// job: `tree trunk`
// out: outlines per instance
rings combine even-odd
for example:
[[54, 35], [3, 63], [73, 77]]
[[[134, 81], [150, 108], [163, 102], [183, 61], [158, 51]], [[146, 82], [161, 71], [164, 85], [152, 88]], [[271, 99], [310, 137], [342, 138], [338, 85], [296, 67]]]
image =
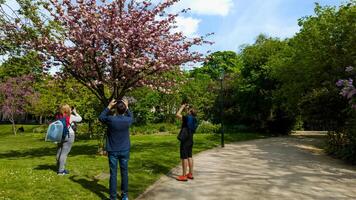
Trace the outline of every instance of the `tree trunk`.
[[90, 139], [92, 139], [92, 136], [93, 134], [91, 121], [90, 119], [88, 122], [88, 130]]
[[12, 122], [12, 127], [14, 135], [17, 135], [17, 132], [15, 122], [13, 118], [11, 119], [10, 120], [11, 124]]
[[39, 122], [41, 126], [42, 124], [42, 115], [40, 115], [40, 119]]

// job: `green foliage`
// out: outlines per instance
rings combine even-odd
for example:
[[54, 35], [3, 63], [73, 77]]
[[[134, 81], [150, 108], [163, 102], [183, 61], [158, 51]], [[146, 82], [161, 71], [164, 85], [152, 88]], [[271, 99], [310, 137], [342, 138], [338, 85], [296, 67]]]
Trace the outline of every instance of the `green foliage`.
[[98, 118], [99, 115], [103, 108], [100, 102], [95, 96], [95, 95], [90, 92], [89, 89], [78, 83], [76, 80], [72, 79], [68, 79], [63, 82], [64, 86], [62, 89], [64, 95], [65, 95], [62, 99], [61, 105], [62, 104], [67, 102], [70, 106], [74, 106], [77, 110], [79, 114], [83, 117], [84, 122], [90, 122]]
[[172, 134], [176, 134], [180, 131], [179, 130], [180, 127], [174, 124], [168, 123], [154, 123], [156, 124], [137, 125], [132, 126], [130, 130], [130, 133], [133, 135], [142, 135], [159, 133]]
[[64, 104], [68, 104], [76, 108], [78, 112], [83, 118], [84, 121], [87, 122], [92, 121], [97, 118], [102, 109], [102, 108], [97, 98], [84, 87], [74, 80], [70, 79], [63, 81], [54, 80], [51, 76], [43, 76], [41, 81], [37, 81], [35, 88], [39, 93], [38, 98], [33, 99], [32, 104], [27, 108], [28, 112], [37, 116], [40, 116], [53, 118], [55, 114], [59, 111], [59, 106]]
[[[279, 83], [272, 75], [274, 66], [272, 61], [275, 59], [275, 55], [287, 47], [287, 41], [282, 41], [276, 38], [271, 38], [264, 35], [260, 35], [254, 44], [245, 46], [240, 55], [243, 62], [241, 70], [241, 75], [237, 76], [233, 74], [228, 74], [225, 81], [223, 97], [221, 95], [215, 103], [216, 113], [216, 118], [220, 118], [221, 114], [219, 102], [223, 99], [224, 105], [224, 122], [231, 125], [236, 124], [242, 124], [246, 125], [253, 130], [261, 130], [275, 134], [287, 134], [293, 126], [294, 120], [294, 116], [285, 110], [281, 105], [278, 98], [275, 98], [274, 94]], [[284, 126], [280, 125], [282, 122]]]
[[47, 132], [48, 126], [46, 125], [40, 125], [37, 127], [32, 129], [32, 133], [37, 133], [46, 134]]
[[[38, 94], [37, 98], [32, 99], [30, 106], [29, 104], [27, 110], [30, 113], [40, 117], [40, 118], [47, 117], [54, 117], [55, 113], [59, 111], [58, 110], [60, 103], [60, 99], [62, 99], [64, 95], [60, 88], [54, 80], [49, 76], [44, 76], [41, 81], [37, 82], [35, 85], [35, 89], [38, 93]], [[41, 121], [40, 119], [40, 123], [42, 123]]]
[[187, 80], [181, 87], [180, 93], [181, 99], [185, 99], [189, 105], [190, 105], [198, 111], [198, 118], [207, 120], [212, 117], [212, 111], [214, 104], [214, 102], [218, 94], [217, 89], [217, 83], [212, 80], [209, 76], [205, 74], [195, 73], [193, 71], [192, 77]]
[[[284, 48], [275, 58], [273, 63], [275, 64], [273, 75], [280, 81], [279, 89], [276, 93], [279, 99], [284, 99], [283, 104], [291, 111], [297, 113], [301, 110], [303, 118], [309, 120], [316, 117], [314, 120], [323, 120], [326, 124], [330, 121], [337, 121], [341, 118], [345, 119], [347, 117], [339, 115], [347, 104], [346, 100], [342, 101], [338, 96], [335, 84], [338, 79], [345, 78], [344, 68], [348, 66], [354, 66], [356, 63], [356, 49], [354, 44], [356, 43], [356, 25], [356, 11], [356, 1], [350, 1], [350, 3], [340, 6], [338, 9], [334, 7], [322, 7], [317, 5], [315, 9], [315, 15], [306, 17], [299, 20], [299, 24], [301, 28], [300, 32], [294, 37], [288, 41], [288, 47]], [[313, 112], [309, 112], [310, 108]]]
[[295, 117], [280, 109], [277, 109], [273, 111], [273, 117], [267, 120], [267, 133], [274, 135], [287, 135], [292, 131], [296, 121]]
[[356, 164], [356, 113], [353, 113], [353, 118], [351, 118], [347, 121], [345, 126], [341, 129], [334, 131], [332, 131], [328, 132], [328, 140], [327, 144], [326, 151], [329, 154], [347, 161], [351, 163], [352, 164]]
[[196, 74], [205, 74], [210, 76], [213, 80], [217, 80], [220, 78], [222, 70], [226, 73], [238, 73], [243, 65], [241, 57], [239, 55], [232, 51], [218, 51], [209, 55], [206, 62], [204, 62], [202, 67], [201, 68], [197, 68], [192, 72], [193, 76], [196, 76]]
[[219, 133], [221, 129], [221, 124], [214, 124], [208, 121], [201, 121], [197, 128], [196, 133]]
[[291, 130], [300, 131], [304, 131], [304, 123], [301, 116], [300, 115], [296, 117], [296, 121], [293, 129]]
[[0, 81], [2, 81], [7, 78], [10, 77], [18, 77], [24, 75], [32, 74], [38, 79], [40, 78], [42, 71], [42, 65], [40, 61], [36, 52], [29, 52], [29, 53], [23, 56], [17, 56], [11, 57], [5, 61], [5, 62], [0, 65]]
[[[247, 46], [242, 53], [242, 58], [244, 62], [244, 66], [241, 71], [242, 79], [242, 83], [237, 81], [237, 89], [242, 92], [237, 94], [237, 99], [241, 108], [242, 115], [247, 115], [255, 121], [264, 121], [269, 118], [273, 109], [273, 98], [272, 94], [276, 87], [277, 83], [275, 79], [271, 75], [272, 66], [269, 63], [273, 56], [281, 50], [286, 44], [278, 39], [268, 38], [261, 34], [257, 39], [254, 45]], [[258, 125], [263, 129], [263, 124]]]
[[153, 121], [155, 117], [159, 117], [159, 113], [155, 113], [156, 106], [157, 108], [160, 104], [159, 99], [160, 101], [160, 96], [159, 92], [158, 92], [146, 87], [142, 87], [135, 90], [129, 93], [128, 95], [133, 97], [137, 101], [133, 104], [129, 105], [131, 110], [133, 111], [135, 120], [135, 123], [140, 124], [146, 124]]
[[306, 95], [300, 99], [299, 107], [301, 111], [301, 116], [303, 116], [304, 124], [305, 128], [310, 130], [336, 130], [344, 125], [347, 114], [345, 111], [347, 107], [344, 100], [339, 94], [339, 92], [335, 90], [333, 91], [327, 90], [325, 87], [320, 89], [315, 89], [311, 91]]

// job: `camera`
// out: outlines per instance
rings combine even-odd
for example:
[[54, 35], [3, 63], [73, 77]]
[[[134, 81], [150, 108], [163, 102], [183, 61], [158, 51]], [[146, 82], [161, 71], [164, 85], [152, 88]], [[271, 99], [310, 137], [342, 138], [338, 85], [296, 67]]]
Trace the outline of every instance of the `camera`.
[[124, 97], [116, 99], [116, 102], [119, 103], [120, 101], [127, 100], [129, 105], [136, 103], [137, 101], [135, 98], [131, 97], [124, 96]]

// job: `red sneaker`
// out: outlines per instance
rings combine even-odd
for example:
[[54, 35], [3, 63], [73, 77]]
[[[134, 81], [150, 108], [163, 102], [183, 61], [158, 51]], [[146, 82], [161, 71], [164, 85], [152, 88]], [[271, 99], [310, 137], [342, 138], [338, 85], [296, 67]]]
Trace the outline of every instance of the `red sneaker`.
[[183, 176], [178, 176], [176, 179], [176, 180], [181, 181], [187, 181], [188, 180], [187, 176], [185, 176], [181, 175]]
[[191, 173], [189, 173], [186, 175], [188, 179], [194, 179], [193, 174]]

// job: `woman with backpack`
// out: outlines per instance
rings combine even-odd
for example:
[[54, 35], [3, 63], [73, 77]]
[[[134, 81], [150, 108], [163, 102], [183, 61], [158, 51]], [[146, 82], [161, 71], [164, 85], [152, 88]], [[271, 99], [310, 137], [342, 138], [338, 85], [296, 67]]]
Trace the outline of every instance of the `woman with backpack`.
[[75, 108], [71, 109], [70, 105], [65, 104], [60, 107], [60, 111], [59, 115], [56, 116], [57, 120], [61, 120], [65, 121], [65, 124], [68, 130], [68, 134], [64, 136], [64, 137], [60, 143], [58, 143], [57, 154], [56, 158], [57, 162], [58, 171], [57, 174], [60, 175], [65, 175], [69, 174], [69, 171], [65, 169], [66, 160], [69, 153], [74, 142], [75, 138], [75, 131], [72, 126], [74, 123], [82, 121], [82, 117], [77, 113]]
[[[178, 138], [180, 141], [180, 156], [182, 163], [182, 175], [175, 178], [179, 181], [186, 181], [189, 179], [194, 179], [193, 174], [193, 160], [192, 155], [193, 139], [193, 135], [195, 132], [197, 125], [196, 115], [196, 111], [192, 108], [189, 108], [186, 104], [182, 104], [180, 108], [176, 114], [176, 117], [182, 121], [182, 124], [180, 132], [178, 136]], [[186, 107], [188, 111], [188, 115], [182, 116], [182, 112]], [[189, 173], [187, 173], [187, 166], [189, 166]]]

